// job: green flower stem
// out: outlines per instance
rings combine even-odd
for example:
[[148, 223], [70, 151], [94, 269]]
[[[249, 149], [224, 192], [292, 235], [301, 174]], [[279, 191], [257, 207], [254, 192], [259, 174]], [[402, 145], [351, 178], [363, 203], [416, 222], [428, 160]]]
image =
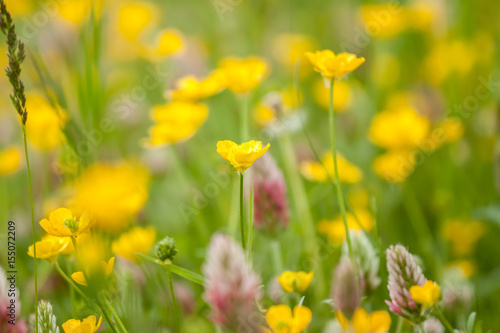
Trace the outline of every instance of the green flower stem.
[[247, 256], [248, 262], [252, 263], [252, 254], [253, 232], [254, 210], [254, 188], [252, 183], [250, 191], [249, 214], [249, 216], [247, 226], [248, 226], [247, 233]]
[[[84, 299], [89, 302], [93, 303], [82, 291], [68, 275], [61, 269], [60, 265], [56, 262], [54, 265], [56, 269], [63, 279]], [[98, 303], [96, 303], [96, 304], [102, 312], [105, 318], [109, 325], [115, 333], [119, 333], [110, 318], [108, 314], [102, 306]], [[120, 319], [116, 316], [117, 320], [119, 320]], [[123, 332], [127, 332], [126, 330]]]
[[80, 268], [81, 268], [86, 281], [89, 283], [89, 278], [87, 274], [86, 268], [81, 264], [81, 258], [79, 254], [78, 246], [77, 244], [76, 237], [71, 237], [71, 238], [75, 253], [76, 261], [79, 267]]
[[[172, 159], [174, 163], [176, 171], [179, 176], [179, 185], [181, 189], [191, 188], [192, 175], [186, 172], [186, 168], [183, 164], [182, 157], [177, 144], [173, 144], [170, 148]], [[195, 219], [195, 226], [200, 234], [204, 240], [208, 240], [210, 236], [210, 232], [207, 227], [208, 224], [202, 213], [200, 212]]]
[[[315, 227], [311, 213], [306, 191], [300, 175], [296, 157], [290, 137], [286, 132], [279, 139], [279, 143], [282, 156], [284, 163], [284, 169], [286, 178], [289, 182], [291, 189], [293, 204], [297, 219], [300, 223], [302, 231], [305, 249], [307, 255], [312, 257], [317, 249]], [[324, 297], [325, 286], [322, 266], [320, 262], [316, 268], [315, 276], [317, 276], [314, 292], [317, 297]]]
[[[36, 234], [34, 216], [34, 211], [33, 194], [31, 176], [31, 170], [29, 160], [28, 150], [27, 146], [26, 127], [23, 123], [22, 127], [24, 148], [27, 168], [27, 172], [29, 188], [30, 198], [31, 219], [32, 229], [33, 248], [34, 258], [34, 275], [35, 297], [35, 313], [38, 314], [38, 281], [37, 261], [36, 238]], [[35, 316], [36, 326], [36, 332], [38, 332], [38, 315]]]
[[454, 331], [453, 327], [451, 325], [445, 317], [441, 311], [438, 306], [435, 306], [433, 311], [436, 316], [447, 330], [451, 333], [455, 332]]
[[76, 285], [72, 279], [66, 275], [66, 274], [61, 268], [58, 263], [55, 263], [54, 265], [56, 269], [63, 278], [73, 289], [77, 291], [77, 293], [85, 299], [88, 300], [87, 296], [82, 292], [80, 288]]
[[376, 249], [379, 254], [379, 256], [381, 256], [380, 245], [379, 233], [378, 228], [378, 210], [377, 203], [375, 197], [371, 197], [370, 202], [371, 208], [373, 215], [373, 222], [374, 226], [373, 231], [373, 236], [375, 244]]
[[180, 318], [179, 313], [179, 309], [177, 301], [175, 295], [173, 284], [173, 280], [171, 270], [169, 266], [165, 266], [165, 267], [167, 271], [167, 279], [170, 292], [173, 309], [174, 325], [174, 326], [178, 328], [179, 318]]
[[243, 198], [244, 184], [244, 178], [243, 173], [240, 173], [240, 198], [239, 202], [240, 212], [240, 225], [241, 241], [242, 247], [245, 251], [246, 249], [246, 244], [244, 226], [244, 202]]
[[101, 297], [104, 303], [108, 310], [112, 315], [115, 319], [120, 329], [123, 333], [127, 333], [127, 331], [119, 317], [111, 304], [104, 294], [105, 293], [101, 293]]
[[[281, 249], [279, 241], [277, 239], [273, 239], [270, 241], [271, 249], [271, 256], [273, 257], [275, 272], [276, 276], [280, 276], [284, 270], [284, 263]], [[281, 298], [281, 302], [284, 304], [290, 305], [290, 300], [286, 297], [285, 293], [282, 293]]]
[[104, 316], [106, 321], [113, 332], [118, 333], [120, 333], [118, 329], [111, 319], [111, 315], [107, 312], [106, 307], [105, 307], [100, 303], [103, 301], [99, 300], [96, 304], [96, 306], [100, 309]]
[[[71, 284], [70, 287], [70, 296], [72, 305], [73, 315], [74, 316], [76, 316], [76, 310], [77, 308], [75, 294], [75, 289]], [[70, 262], [66, 260], [65, 263], [65, 269], [69, 271], [70, 269]]]
[[403, 196], [403, 203], [408, 214], [409, 219], [415, 232], [416, 233], [421, 250], [430, 258], [435, 262], [436, 267], [440, 267], [438, 265], [441, 260], [440, 252], [435, 250], [434, 249], [433, 238], [432, 233], [427, 222], [417, 198], [409, 184], [406, 184], [405, 188], [405, 192]]
[[349, 254], [352, 255], [352, 248], [349, 229], [347, 223], [346, 208], [345, 204], [338, 171], [336, 146], [335, 135], [334, 110], [333, 105], [333, 97], [335, 76], [330, 81], [330, 100], [329, 107], [330, 129], [330, 137], [334, 168], [335, 184], [337, 191], [337, 198], [344, 224], [345, 231]]
[[283, 260], [280, 245], [277, 239], [273, 239], [270, 243], [271, 243], [271, 249], [275, 267], [275, 271], [277, 275], [280, 275], [283, 271]]

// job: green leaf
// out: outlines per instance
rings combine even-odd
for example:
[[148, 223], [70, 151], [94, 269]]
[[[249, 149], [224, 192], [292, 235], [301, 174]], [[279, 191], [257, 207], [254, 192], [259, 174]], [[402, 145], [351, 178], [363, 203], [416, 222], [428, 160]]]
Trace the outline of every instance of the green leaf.
[[472, 312], [469, 317], [467, 323], [467, 333], [474, 333], [475, 322], [476, 314], [475, 312]]
[[170, 263], [163, 262], [158, 259], [145, 255], [138, 253], [134, 253], [144, 259], [148, 261], [153, 262], [176, 274], [202, 286], [205, 284], [205, 279], [203, 276], [181, 267]]
[[189, 270], [183, 268], [173, 264], [166, 264], [165, 267], [171, 270], [171, 272], [183, 277], [193, 282], [202, 285], [206, 284], [205, 283], [205, 278], [202, 276]]

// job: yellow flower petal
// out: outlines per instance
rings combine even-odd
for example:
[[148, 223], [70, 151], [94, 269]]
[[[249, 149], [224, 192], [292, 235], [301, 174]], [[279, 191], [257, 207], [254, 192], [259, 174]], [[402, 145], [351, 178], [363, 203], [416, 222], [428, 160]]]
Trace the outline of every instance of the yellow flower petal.
[[72, 279], [77, 283], [81, 285], [87, 286], [88, 285], [84, 275], [83, 272], [79, 271], [80, 272], [76, 272], [71, 275]]
[[307, 329], [307, 328], [311, 321], [312, 317], [312, 313], [310, 309], [304, 306], [295, 306], [293, 312], [293, 323], [294, 331], [292, 332], [301, 332]]
[[370, 319], [369, 332], [388, 332], [391, 324], [391, 318], [388, 312], [384, 311], [375, 311], [370, 314]]
[[409, 291], [412, 298], [417, 304], [421, 304], [425, 308], [430, 308], [439, 301], [441, 294], [440, 286], [436, 283], [432, 281], [428, 281], [422, 286], [415, 285], [411, 287]]

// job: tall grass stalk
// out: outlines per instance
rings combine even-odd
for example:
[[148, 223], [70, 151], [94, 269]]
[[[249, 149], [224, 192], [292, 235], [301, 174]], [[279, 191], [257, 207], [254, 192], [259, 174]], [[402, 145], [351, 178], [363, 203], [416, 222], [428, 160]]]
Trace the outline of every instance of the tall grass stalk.
[[242, 247], [245, 251], [246, 249], [246, 244], [244, 226], [245, 228], [244, 221], [244, 197], [243, 199], [244, 191], [244, 178], [243, 173], [240, 173], [240, 194], [239, 198], [240, 216], [240, 227], [241, 241]]
[[28, 182], [29, 186], [32, 230], [34, 261], [35, 307], [35, 330], [38, 333], [38, 282], [38, 278], [36, 248], [36, 234], [34, 218], [33, 189], [32, 191], [31, 171], [27, 143], [26, 126], [28, 113], [26, 107], [26, 98], [24, 90], [24, 85], [20, 78], [21, 74], [21, 66], [26, 56], [23, 42], [19, 40], [15, 30], [15, 26], [3, 0], [0, 0], [0, 10], [1, 14], [0, 21], [0, 28], [3, 34], [7, 37], [8, 57], [9, 58], [8, 65], [5, 69], [6, 74], [12, 87], [12, 93], [10, 96], [12, 103], [21, 119], [24, 146], [27, 169]]
[[[33, 192], [32, 187], [31, 174], [31, 170], [29, 160], [29, 156], [27, 146], [26, 127], [24, 123], [22, 126], [25, 155], [27, 168], [27, 174], [29, 187], [30, 199], [31, 220], [32, 230], [33, 251], [34, 255], [34, 275], [35, 297], [35, 313], [38, 313], [38, 284], [37, 280], [38, 276], [37, 267], [37, 261], [36, 238], [36, 234], [34, 216]], [[36, 328], [36, 332], [38, 333], [38, 314], [35, 320]]]

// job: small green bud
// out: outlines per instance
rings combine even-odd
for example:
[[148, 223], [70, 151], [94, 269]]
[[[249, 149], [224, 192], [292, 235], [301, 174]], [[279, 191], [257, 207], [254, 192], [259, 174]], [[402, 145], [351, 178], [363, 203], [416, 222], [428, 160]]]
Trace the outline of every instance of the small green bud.
[[70, 229], [72, 233], [76, 233], [78, 231], [79, 227], [79, 225], [77, 221], [72, 216], [72, 218], [64, 220], [64, 226], [68, 227]]
[[161, 260], [164, 261], [169, 260], [173, 260], [178, 251], [176, 248], [176, 243], [174, 239], [170, 237], [167, 236], [157, 244], [156, 249], [156, 257]]

